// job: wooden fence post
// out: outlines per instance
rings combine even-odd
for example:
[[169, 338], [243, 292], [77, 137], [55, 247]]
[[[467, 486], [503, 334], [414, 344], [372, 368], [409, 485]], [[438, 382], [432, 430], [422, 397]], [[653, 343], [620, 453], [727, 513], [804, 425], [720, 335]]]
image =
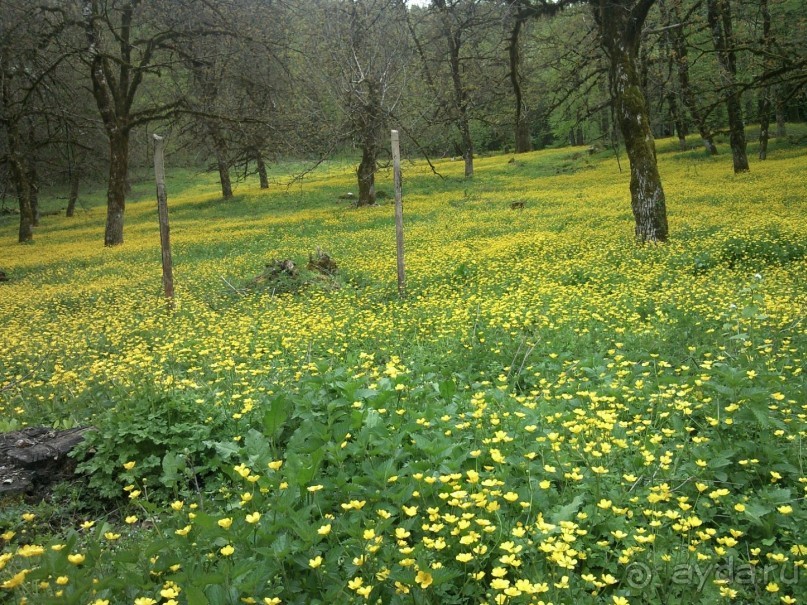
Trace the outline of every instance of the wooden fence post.
[[398, 291], [400, 297], [405, 296], [405, 277], [404, 254], [403, 227], [402, 190], [401, 165], [399, 138], [399, 134], [397, 130], [391, 130], [391, 136], [395, 197], [395, 217], [396, 233], [397, 255], [397, 269]]
[[165, 182], [164, 155], [164, 138], [154, 133], [154, 163], [157, 193], [157, 199], [161, 246], [163, 275], [162, 280], [166, 299], [173, 305], [174, 288], [172, 269], [172, 261], [170, 241], [169, 223]]

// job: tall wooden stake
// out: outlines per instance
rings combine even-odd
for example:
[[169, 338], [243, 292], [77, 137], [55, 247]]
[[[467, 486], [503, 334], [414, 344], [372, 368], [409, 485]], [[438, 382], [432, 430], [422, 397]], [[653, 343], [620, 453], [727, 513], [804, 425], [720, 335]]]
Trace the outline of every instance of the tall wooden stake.
[[166, 299], [173, 305], [174, 288], [172, 270], [172, 258], [170, 244], [169, 222], [165, 181], [164, 156], [164, 138], [154, 133], [154, 161], [157, 195], [158, 214], [159, 220], [161, 245], [163, 276], [162, 280]]
[[397, 130], [391, 130], [391, 136], [395, 197], [395, 216], [396, 232], [397, 254], [397, 275], [399, 296], [405, 296], [405, 278], [404, 255], [403, 226], [402, 191], [401, 164], [400, 157], [399, 134]]

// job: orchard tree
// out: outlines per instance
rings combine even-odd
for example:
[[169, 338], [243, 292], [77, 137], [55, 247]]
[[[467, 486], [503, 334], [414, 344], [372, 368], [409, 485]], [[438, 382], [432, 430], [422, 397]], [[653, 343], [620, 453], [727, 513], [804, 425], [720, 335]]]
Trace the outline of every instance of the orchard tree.
[[[86, 42], [84, 52], [96, 105], [109, 141], [109, 172], [107, 194], [107, 214], [104, 243], [107, 247], [123, 244], [124, 213], [128, 181], [130, 136], [134, 128], [175, 115], [182, 106], [181, 98], [160, 86], [159, 76], [181, 68], [181, 48], [188, 41], [203, 36], [222, 34], [221, 24], [214, 22], [200, 22], [196, 17], [200, 7], [207, 4], [204, 0], [79, 0]], [[214, 9], [210, 14], [218, 15]]]
[[322, 111], [327, 112], [329, 106], [341, 117], [338, 132], [332, 135], [333, 139], [350, 141], [361, 149], [361, 159], [357, 169], [358, 193], [357, 206], [373, 205], [376, 201], [375, 178], [382, 143], [390, 118], [398, 108], [404, 86], [409, 55], [405, 16], [406, 6], [404, 0], [336, 0], [320, 4], [320, 12], [317, 16], [321, 25], [312, 59], [319, 65], [310, 64], [311, 72], [319, 75], [319, 81], [331, 97], [323, 102]]

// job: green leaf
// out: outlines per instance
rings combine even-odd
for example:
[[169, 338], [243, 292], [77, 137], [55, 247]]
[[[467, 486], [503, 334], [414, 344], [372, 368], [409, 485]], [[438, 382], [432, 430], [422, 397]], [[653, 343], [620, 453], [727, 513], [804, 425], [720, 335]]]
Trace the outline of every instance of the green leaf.
[[204, 592], [196, 586], [184, 584], [183, 587], [186, 599], [188, 603], [192, 603], [194, 605], [209, 605], [210, 602]]
[[290, 401], [281, 395], [272, 400], [263, 417], [263, 425], [267, 435], [274, 438], [278, 436], [293, 407]]

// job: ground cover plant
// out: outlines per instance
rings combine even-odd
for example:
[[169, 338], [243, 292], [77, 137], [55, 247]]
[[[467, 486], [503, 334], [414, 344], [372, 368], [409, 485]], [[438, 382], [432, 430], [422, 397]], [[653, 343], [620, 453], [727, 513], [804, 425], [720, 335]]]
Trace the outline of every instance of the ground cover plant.
[[[478, 159], [474, 181], [463, 179], [461, 162], [439, 162], [440, 180], [421, 164], [405, 166], [408, 298], [397, 298], [391, 201], [360, 210], [341, 199], [355, 181], [350, 167], [333, 162], [290, 189], [240, 186], [233, 201], [221, 202], [207, 178], [177, 171], [169, 183], [177, 297], [173, 311], [160, 298], [159, 238], [149, 184], [135, 185], [144, 195], [128, 207], [125, 246], [102, 249], [103, 207], [90, 205], [74, 219], [48, 216], [32, 245], [16, 245], [12, 220], [0, 223], [0, 263], [10, 280], [0, 285], [0, 430], [36, 425], [96, 427], [79, 454], [84, 479], [54, 489], [44, 502], [6, 501], [1, 511], [0, 603], [130, 604], [343, 603], [798, 603], [807, 597], [804, 334], [805, 282], [805, 150], [780, 140], [750, 174], [733, 175], [724, 158], [674, 150], [673, 141], [660, 142], [660, 164], [668, 199], [672, 241], [660, 247], [634, 244], [626, 175], [607, 151], [591, 156], [568, 149]], [[291, 258], [301, 267], [316, 249], [325, 250], [339, 266], [338, 286], [312, 279], [293, 289], [251, 288], [268, 263]], [[378, 187], [391, 189], [391, 176], [381, 171]]]

